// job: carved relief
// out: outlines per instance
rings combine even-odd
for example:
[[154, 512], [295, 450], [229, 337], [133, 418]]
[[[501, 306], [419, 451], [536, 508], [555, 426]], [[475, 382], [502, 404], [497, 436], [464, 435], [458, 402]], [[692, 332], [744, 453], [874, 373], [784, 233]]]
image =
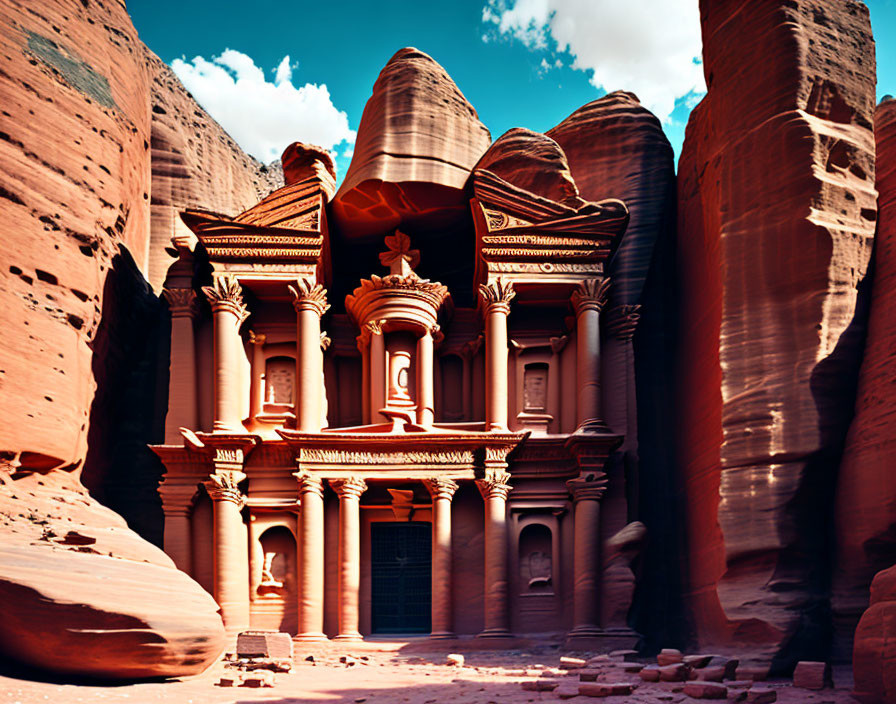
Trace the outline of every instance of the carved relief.
[[396, 230], [394, 234], [385, 237], [385, 243], [387, 247], [387, 251], [379, 254], [380, 262], [390, 269], [390, 274], [404, 276], [408, 275], [420, 263], [420, 250], [410, 249], [410, 238], [403, 232]]
[[435, 502], [436, 499], [446, 499], [450, 501], [457, 490], [459, 485], [455, 481], [445, 478], [436, 477], [424, 480], [424, 484]]
[[243, 472], [230, 471], [210, 475], [208, 480], [202, 482], [206, 489], [210, 497], [214, 501], [228, 501], [234, 503], [241, 508], [244, 504], [244, 498], [237, 485], [247, 477]]
[[329, 308], [326, 297], [327, 291], [321, 284], [315, 283], [306, 278], [297, 279], [294, 284], [290, 284], [288, 288], [294, 298], [294, 306], [297, 311], [308, 309], [312, 310], [317, 313], [319, 317], [324, 315]]
[[466, 450], [424, 451], [404, 451], [379, 453], [364, 451], [352, 451], [318, 448], [300, 448], [300, 462], [337, 465], [347, 464], [352, 465], [387, 465], [420, 464], [428, 465], [443, 464], [465, 464], [470, 465], [474, 463], [474, 455], [472, 451]]
[[206, 286], [201, 289], [211, 304], [213, 312], [226, 311], [236, 316], [241, 324], [250, 315], [242, 297], [242, 289], [236, 276], [229, 274], [225, 274], [215, 277], [213, 286]]
[[526, 365], [524, 371], [523, 395], [524, 411], [528, 412], [539, 413], [545, 412], [547, 407], [548, 365], [540, 363]]
[[503, 279], [499, 278], [493, 282], [479, 285], [479, 294], [482, 302], [487, 312], [494, 310], [509, 313], [509, 304], [516, 295], [512, 282], [505, 282]]
[[499, 471], [487, 471], [485, 478], [475, 481], [484, 499], [495, 498], [499, 498], [506, 500], [513, 487], [509, 484], [510, 478], [510, 473]]

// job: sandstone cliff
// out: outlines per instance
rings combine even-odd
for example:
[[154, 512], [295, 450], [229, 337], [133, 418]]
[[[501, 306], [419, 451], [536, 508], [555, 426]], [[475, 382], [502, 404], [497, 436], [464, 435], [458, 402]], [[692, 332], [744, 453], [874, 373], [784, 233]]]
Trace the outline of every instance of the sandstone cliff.
[[896, 363], [892, 355], [896, 339], [896, 174], [896, 100], [881, 103], [875, 113], [874, 129], [876, 142], [877, 186], [879, 193], [877, 231], [875, 238], [872, 295], [868, 333], [855, 406], [856, 414], [850, 428], [838, 477], [836, 502], [837, 548], [833, 605], [838, 633], [845, 651], [849, 653], [852, 633], [862, 612], [868, 605], [869, 584], [876, 573], [896, 563], [896, 477], [893, 472], [896, 455]]
[[828, 526], [836, 464], [853, 400], [848, 383], [856, 368], [854, 336], [849, 328], [856, 306], [857, 286], [868, 266], [875, 221], [873, 114], [875, 78], [874, 50], [867, 8], [861, 2], [816, 0], [757, 3], [742, 0], [704, 1], [700, 5], [708, 94], [691, 115], [679, 168], [678, 260], [682, 300], [679, 433], [689, 531], [690, 597], [700, 643], [749, 643], [765, 659], [784, 669], [797, 658], [825, 658], [830, 624], [827, 616]]

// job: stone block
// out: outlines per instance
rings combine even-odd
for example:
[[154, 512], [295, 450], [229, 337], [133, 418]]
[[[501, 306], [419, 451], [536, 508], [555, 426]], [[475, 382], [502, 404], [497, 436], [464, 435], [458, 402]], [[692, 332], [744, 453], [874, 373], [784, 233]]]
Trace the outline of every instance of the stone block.
[[274, 631], [260, 630], [251, 630], [240, 633], [237, 638], [237, 657], [283, 659], [293, 659], [293, 645], [291, 636], [287, 633]]
[[684, 684], [683, 693], [688, 696], [699, 699], [723, 699], [727, 698], [728, 691], [727, 687], [719, 683], [703, 681], [695, 681]]

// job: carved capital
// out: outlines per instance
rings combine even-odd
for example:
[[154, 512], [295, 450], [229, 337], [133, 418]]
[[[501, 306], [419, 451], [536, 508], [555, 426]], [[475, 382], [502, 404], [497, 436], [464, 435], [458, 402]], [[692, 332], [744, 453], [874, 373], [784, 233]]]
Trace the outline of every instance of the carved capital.
[[312, 310], [321, 318], [329, 308], [326, 297], [327, 290], [321, 284], [315, 283], [308, 279], [300, 279], [288, 287], [294, 298], [293, 304], [297, 312], [304, 310]]
[[326, 333], [325, 331], [322, 331], [320, 335], [320, 345], [322, 351], [326, 351], [329, 347], [332, 341], [330, 337]]
[[242, 297], [242, 289], [236, 277], [230, 274], [226, 274], [215, 278], [214, 285], [202, 287], [203, 291], [210, 303], [214, 313], [223, 312], [228, 312], [237, 317], [240, 324], [250, 315]]
[[605, 326], [608, 333], [615, 338], [624, 341], [631, 341], [635, 332], [640, 316], [640, 305], [619, 305], [612, 308], [607, 311]]
[[359, 477], [349, 477], [344, 479], [332, 479], [328, 480], [331, 487], [336, 492], [340, 499], [349, 498], [359, 499], [367, 488], [367, 483]]
[[495, 498], [500, 498], [505, 501], [513, 487], [509, 483], [510, 477], [509, 473], [502, 471], [492, 471], [487, 473], [485, 478], [475, 481], [484, 499]]
[[479, 293], [481, 301], [487, 313], [494, 312], [502, 312], [506, 314], [510, 312], [510, 303], [516, 295], [512, 282], [505, 282], [499, 278], [493, 282], [488, 284], [480, 284], [479, 289]]
[[360, 351], [363, 351], [369, 345], [370, 341], [371, 335], [382, 335], [384, 320], [372, 320], [361, 325], [360, 334], [357, 338], [357, 344]]
[[322, 499], [323, 496], [323, 482], [321, 478], [316, 475], [306, 472], [297, 472], [292, 475], [298, 480], [300, 494], [315, 494]]
[[604, 495], [607, 487], [607, 475], [602, 472], [593, 472], [579, 477], [566, 482], [568, 488], [573, 497], [574, 502], [585, 500], [589, 500], [600, 501]]
[[162, 294], [168, 304], [172, 318], [195, 318], [198, 312], [198, 303], [196, 293], [192, 289], [176, 288], [164, 288]]
[[585, 280], [580, 283], [572, 294], [571, 298], [572, 304], [578, 316], [586, 311], [592, 310], [600, 312], [605, 305], [610, 288], [611, 282], [609, 278], [594, 278]]
[[246, 475], [241, 472], [229, 471], [220, 473], [210, 474], [209, 479], [202, 482], [206, 489], [210, 497], [214, 501], [228, 501], [234, 503], [240, 508], [244, 505], [245, 500], [238, 487], [239, 482], [245, 479]]
[[249, 340], [251, 344], [258, 345], [264, 345], [266, 341], [266, 334], [256, 333], [253, 331], [249, 331]]
[[553, 354], [559, 354], [563, 349], [568, 341], [569, 336], [563, 335], [565, 336], [554, 337], [550, 337], [550, 343], [551, 349]]
[[454, 480], [438, 477], [423, 480], [424, 486], [426, 487], [434, 501], [438, 499], [446, 499], [450, 501], [458, 488], [458, 484]]

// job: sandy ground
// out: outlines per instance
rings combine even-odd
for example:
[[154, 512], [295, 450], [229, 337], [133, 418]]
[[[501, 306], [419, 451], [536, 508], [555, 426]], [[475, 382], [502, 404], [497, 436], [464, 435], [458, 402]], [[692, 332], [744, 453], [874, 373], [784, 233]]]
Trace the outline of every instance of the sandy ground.
[[[376, 704], [398, 703], [417, 704], [512, 704], [561, 700], [555, 691], [536, 692], [523, 690], [522, 682], [542, 679], [559, 680], [565, 690], [579, 682], [574, 670], [564, 674], [558, 669], [561, 654], [587, 657], [587, 654], [563, 652], [555, 645], [508, 651], [477, 651], [472, 641], [469, 648], [459, 647], [455, 650], [465, 656], [464, 667], [447, 666], [445, 651], [427, 651], [426, 643], [367, 643], [356, 646], [336, 644], [313, 648], [297, 644], [294, 670], [278, 674], [273, 688], [221, 687], [216, 684], [228, 668], [221, 661], [200, 676], [183, 680], [114, 686], [81, 685], [30, 681], [10, 676], [0, 676], [0, 704], [107, 702], [130, 702], [229, 703], [250, 704], [268, 702], [283, 704], [349, 702]], [[582, 695], [566, 700], [578, 704], [595, 701], [619, 704], [624, 702], [677, 704], [700, 701], [682, 694], [683, 683], [643, 683], [637, 675], [624, 674], [608, 664], [603, 680], [638, 682], [634, 695], [596, 699]], [[816, 692], [793, 688], [789, 681], [773, 680], [755, 685], [776, 691], [778, 703], [848, 704], [856, 702], [848, 695], [851, 684], [849, 670], [835, 672], [835, 688]], [[728, 701], [743, 701], [745, 688], [729, 688]], [[339, 661], [346, 654], [356, 661], [352, 666]], [[536, 678], [536, 670], [548, 671]]]

